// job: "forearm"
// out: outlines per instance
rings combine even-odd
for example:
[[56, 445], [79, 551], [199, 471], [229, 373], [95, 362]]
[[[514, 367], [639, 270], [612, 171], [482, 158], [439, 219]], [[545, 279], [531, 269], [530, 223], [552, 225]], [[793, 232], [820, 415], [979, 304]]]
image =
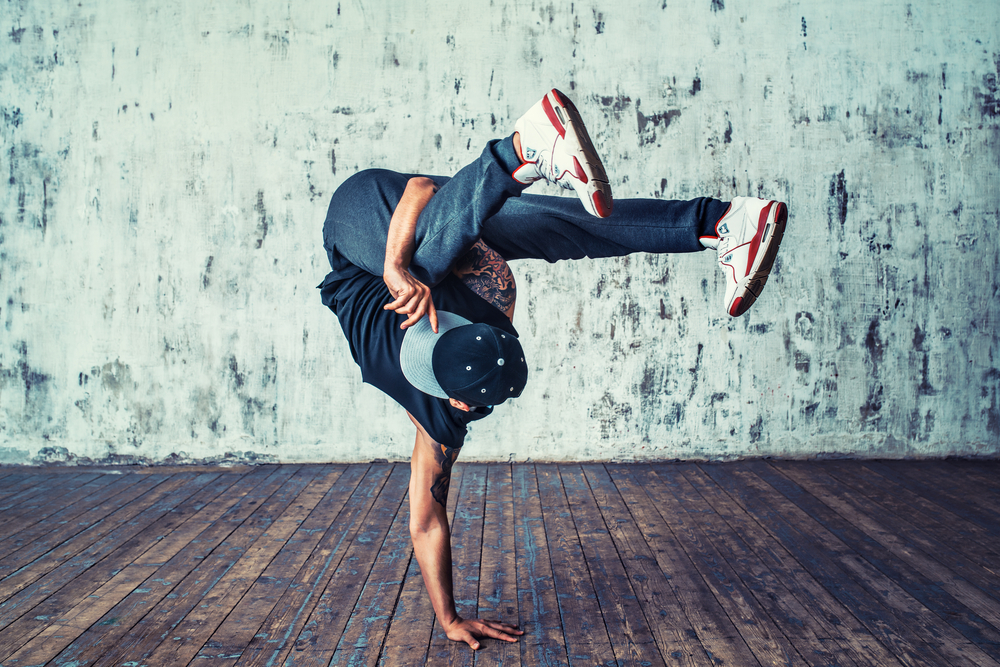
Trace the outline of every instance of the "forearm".
[[450, 532], [446, 515], [422, 531], [410, 531], [415, 553], [426, 588], [436, 615], [443, 628], [448, 629], [458, 617], [453, 594], [452, 567]]
[[426, 314], [429, 318], [433, 332], [437, 332], [437, 316], [429, 287], [412, 276], [408, 270], [416, 248], [415, 236], [418, 217], [438, 188], [430, 178], [416, 177], [409, 180], [390, 220], [383, 271], [383, 279], [394, 300], [383, 308], [409, 317], [399, 326], [404, 329], [417, 323]]
[[385, 268], [403, 270], [408, 268], [416, 248], [415, 237], [417, 221], [421, 212], [438, 189], [429, 178], [417, 177], [409, 180], [403, 194], [392, 215], [387, 238], [385, 260]]

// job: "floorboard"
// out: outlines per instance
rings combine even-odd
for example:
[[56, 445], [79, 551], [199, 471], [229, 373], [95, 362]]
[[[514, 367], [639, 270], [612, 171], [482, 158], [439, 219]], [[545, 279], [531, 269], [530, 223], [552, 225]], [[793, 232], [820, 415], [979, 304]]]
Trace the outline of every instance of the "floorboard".
[[1000, 666], [1000, 461], [935, 461], [749, 461], [719, 464], [549, 464], [459, 463], [454, 470], [447, 510], [452, 527], [455, 593], [460, 613], [516, 624], [526, 632], [516, 644], [483, 638], [479, 652], [447, 638], [436, 622], [409, 539], [408, 464], [267, 465], [255, 467], [0, 468], [0, 667], [35, 665], [366, 666], [454, 665], [515, 667], [605, 665], [751, 666], [772, 664], [846, 667], [922, 665]]

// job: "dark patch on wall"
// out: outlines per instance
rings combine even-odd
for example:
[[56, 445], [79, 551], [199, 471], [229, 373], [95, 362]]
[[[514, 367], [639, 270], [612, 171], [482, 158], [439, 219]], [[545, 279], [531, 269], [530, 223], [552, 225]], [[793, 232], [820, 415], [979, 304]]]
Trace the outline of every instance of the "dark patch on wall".
[[601, 104], [605, 109], [610, 110], [612, 117], [616, 120], [620, 120], [623, 112], [631, 105], [631, 98], [620, 94], [615, 96], [593, 96], [593, 99]]
[[287, 59], [289, 43], [288, 31], [287, 30], [282, 33], [274, 33], [264, 32], [264, 39], [268, 44], [268, 49], [274, 58], [283, 59]]
[[758, 415], [754, 422], [749, 426], [749, 436], [751, 445], [760, 442], [763, 432], [763, 419], [761, 415]]
[[812, 340], [813, 336], [814, 320], [812, 313], [806, 312], [797, 312], [795, 316], [795, 328], [799, 335], [805, 340]]
[[275, 385], [278, 377], [277, 370], [277, 360], [272, 346], [270, 354], [264, 358], [262, 366], [261, 377], [261, 387], [266, 388], [270, 385]]
[[1000, 395], [1000, 369], [992, 368], [983, 373], [981, 391], [981, 395], [988, 403], [984, 409], [985, 414], [987, 431], [1000, 438], [1000, 401], [997, 400]]
[[29, 361], [28, 342], [21, 340], [12, 345], [16, 358], [11, 366], [0, 362], [0, 387], [9, 387], [23, 391], [24, 399], [24, 409], [20, 421], [22, 426], [27, 426], [37, 434], [45, 438], [49, 437], [48, 431], [53, 421], [49, 394], [52, 387], [52, 377], [32, 367]]
[[311, 175], [314, 162], [310, 160], [304, 161], [307, 181], [309, 188], [309, 198], [311, 203], [318, 198], [323, 197], [324, 193], [322, 191], [318, 191], [315, 186], [311, 181]]
[[716, 12], [724, 10], [724, 4], [723, 0], [711, 0], [711, 11]]
[[234, 356], [230, 355], [227, 361], [227, 365], [234, 385], [237, 390], [238, 391], [242, 389], [245, 383], [245, 374], [240, 372], [239, 369], [238, 363]]
[[939, 392], [929, 382], [929, 355], [925, 354], [924, 353], [922, 361], [921, 382], [918, 386], [918, 394], [926, 396], [936, 395]]
[[691, 96], [695, 96], [699, 92], [701, 91], [701, 82], [700, 77], [695, 77], [692, 83], [692, 86], [689, 92]]
[[609, 392], [605, 394], [591, 409], [591, 417], [599, 421], [602, 440], [609, 440], [614, 438], [619, 430], [619, 423], [627, 423], [631, 420], [632, 407], [627, 403], [617, 403]]
[[[842, 228], [845, 224], [848, 211], [848, 200], [849, 198], [844, 170], [842, 170], [831, 179], [829, 194], [832, 199], [831, 214], [831, 222], [834, 215]], [[843, 230], [841, 230], [841, 235], [843, 234]]]
[[23, 35], [27, 29], [24, 28], [12, 28], [9, 34], [9, 36], [15, 44], [20, 44], [22, 40]]
[[878, 368], [882, 361], [884, 351], [883, 344], [879, 335], [879, 319], [873, 319], [870, 323], [867, 334], [864, 341], [864, 345], [873, 370], [873, 374], [878, 374]]
[[643, 377], [639, 386], [640, 405], [644, 415], [654, 414], [658, 412], [666, 392], [665, 383], [667, 371], [664, 367], [655, 365], [647, 365], [643, 371]]
[[110, 391], [114, 394], [119, 395], [124, 391], [134, 391], [136, 387], [131, 375], [131, 369], [129, 365], [123, 363], [118, 359], [107, 363], [100, 367], [93, 367], [90, 372], [90, 375], [95, 378], [101, 377], [102, 386]]
[[206, 263], [205, 269], [202, 275], [202, 288], [207, 289], [210, 285], [210, 279], [214, 256], [209, 256]]
[[656, 130], [662, 123], [663, 131], [667, 129], [673, 120], [681, 115], [680, 109], [673, 109], [647, 116], [640, 111], [640, 100], [636, 100], [636, 113], [640, 145], [647, 145], [655, 143], [656, 139]]
[[870, 368], [869, 377], [871, 381], [869, 389], [869, 394], [864, 404], [860, 408], [860, 416], [863, 421], [878, 421], [883, 403], [884, 386], [880, 380], [880, 368], [884, 353], [884, 344], [880, 337], [878, 319], [872, 319], [863, 343]]
[[23, 184], [19, 184], [19, 189], [17, 203], [17, 220], [19, 225], [23, 225], [25, 219], [26, 207], [26, 192]]
[[335, 149], [331, 149], [330, 154], [330, 158], [331, 170], [332, 174], [336, 175], [336, 158]]
[[732, 125], [728, 117], [728, 111], [726, 115], [727, 116], [726, 125], [727, 123], [727, 128], [724, 133], [724, 143], [729, 145], [732, 141], [732, 134], [733, 130]]
[[23, 116], [20, 108], [11, 109], [3, 106], [0, 110], [2, 113], [4, 124], [8, 127], [19, 128], [23, 120]]
[[49, 196], [50, 176], [46, 175], [43, 179], [43, 201], [40, 222], [43, 237], [44, 237], [47, 229], [48, 219], [48, 211], [51, 206]]
[[[692, 377], [691, 386], [689, 390], [688, 398], [689, 400], [693, 398], [697, 388], [701, 363], [702, 361], [704, 346], [702, 343], [698, 343], [696, 357], [694, 366], [688, 369], [688, 371]], [[686, 317], [686, 312], [683, 312], [684, 316]]]
[[264, 194], [262, 190], [258, 190], [256, 203], [254, 209], [258, 215], [257, 237], [256, 242], [256, 248], [260, 249], [266, 237], [271, 219], [268, 215], [264, 203]]
[[794, 354], [794, 366], [797, 371], [805, 373], [808, 373], [810, 369], [810, 357], [803, 352], [796, 350]]
[[1000, 54], [994, 54], [994, 62], [996, 71], [985, 74], [982, 78], [981, 90], [975, 93], [979, 100], [981, 114], [984, 119], [994, 119], [1000, 116], [1000, 96], [998, 96], [998, 78], [1000, 78]]
[[592, 10], [594, 23], [594, 27], [597, 34], [602, 34], [604, 31], [605, 25], [602, 13]]

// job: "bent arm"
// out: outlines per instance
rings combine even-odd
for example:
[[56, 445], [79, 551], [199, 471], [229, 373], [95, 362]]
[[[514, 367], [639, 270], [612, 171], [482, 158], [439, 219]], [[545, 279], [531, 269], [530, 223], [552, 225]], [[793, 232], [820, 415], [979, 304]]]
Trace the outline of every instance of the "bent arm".
[[455, 605], [453, 589], [450, 531], [446, 510], [452, 467], [457, 459], [459, 450], [436, 443], [413, 417], [407, 413], [417, 430], [416, 441], [412, 458], [409, 491], [411, 537], [424, 582], [439, 622], [449, 638], [454, 641], [465, 641], [474, 649], [481, 647], [476, 638], [491, 637], [511, 642], [517, 641], [515, 636], [524, 633], [512, 625], [480, 619], [464, 619], [458, 615]]
[[437, 317], [429, 288], [410, 274], [408, 270], [416, 248], [415, 237], [417, 220], [431, 198], [437, 191], [437, 187], [431, 179], [424, 177], [416, 177], [410, 179], [391, 217], [387, 238], [383, 274], [383, 278], [391, 294], [395, 300], [384, 308], [409, 316], [400, 326], [404, 329], [418, 322], [425, 313], [429, 316], [433, 330], [437, 333]]

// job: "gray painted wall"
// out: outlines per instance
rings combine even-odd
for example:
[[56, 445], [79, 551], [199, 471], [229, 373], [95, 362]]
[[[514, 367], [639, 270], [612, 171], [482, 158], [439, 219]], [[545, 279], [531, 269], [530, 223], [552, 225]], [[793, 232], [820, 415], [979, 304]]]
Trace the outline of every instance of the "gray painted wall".
[[315, 287], [328, 269], [320, 232], [329, 195], [350, 174], [371, 166], [444, 174], [455, 172], [553, 84], [574, 97], [612, 174], [616, 196], [679, 198], [752, 194], [788, 201], [791, 223], [768, 289], [748, 315], [733, 321], [722, 312], [723, 280], [712, 255], [645, 256], [568, 264], [518, 263], [519, 304], [515, 321], [532, 364], [525, 395], [472, 428], [463, 457], [468, 460], [706, 458], [837, 454], [883, 457], [1000, 454], [998, 258], [1000, 3], [968, 0], [901, 3], [708, 0], [598, 3], [336, 2], [12, 2], [0, 4], [0, 91], [3, 189], [0, 195], [0, 461], [256, 459], [290, 461], [404, 459], [412, 448], [412, 428], [398, 407], [361, 381], [334, 316], [320, 305]]

